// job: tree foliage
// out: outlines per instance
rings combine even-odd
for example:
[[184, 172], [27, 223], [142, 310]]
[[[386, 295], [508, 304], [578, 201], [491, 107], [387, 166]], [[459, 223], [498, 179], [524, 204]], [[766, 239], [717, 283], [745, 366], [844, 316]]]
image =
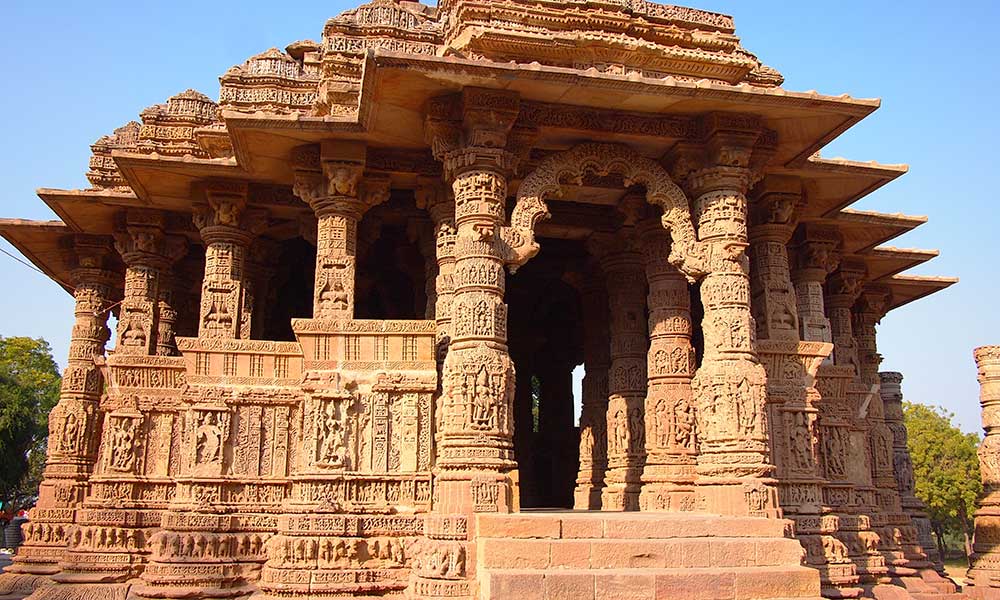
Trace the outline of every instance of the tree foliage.
[[46, 340], [23, 337], [0, 337], [0, 504], [4, 511], [17, 510], [30, 503], [37, 492], [45, 457], [45, 445], [48, 431], [47, 416], [58, 400], [61, 380], [57, 366], [51, 355], [51, 350]]
[[925, 504], [942, 553], [945, 535], [969, 538], [972, 532], [976, 499], [982, 491], [977, 453], [979, 438], [976, 434], [964, 433], [952, 423], [953, 414], [941, 408], [912, 403], [904, 403], [904, 419], [908, 434], [908, 444], [913, 464], [916, 494]]

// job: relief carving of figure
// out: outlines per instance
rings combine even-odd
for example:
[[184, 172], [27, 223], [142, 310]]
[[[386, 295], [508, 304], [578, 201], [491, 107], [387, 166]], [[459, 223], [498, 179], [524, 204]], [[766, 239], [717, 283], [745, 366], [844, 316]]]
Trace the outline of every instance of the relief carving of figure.
[[347, 426], [346, 421], [341, 414], [342, 408], [335, 399], [323, 403], [322, 407], [318, 411], [316, 423], [317, 431], [317, 458], [319, 462], [331, 465], [347, 466]]
[[206, 411], [202, 413], [201, 420], [196, 432], [196, 454], [195, 458], [197, 464], [204, 464], [216, 462], [221, 462], [223, 445], [223, 434], [215, 411]]
[[65, 418], [63, 429], [60, 441], [61, 447], [64, 452], [74, 452], [78, 450], [80, 434], [80, 425], [77, 416], [73, 413], [68, 413]]
[[111, 437], [111, 444], [110, 467], [118, 471], [131, 471], [135, 461], [135, 431], [136, 421], [130, 418], [116, 418], [112, 426]]

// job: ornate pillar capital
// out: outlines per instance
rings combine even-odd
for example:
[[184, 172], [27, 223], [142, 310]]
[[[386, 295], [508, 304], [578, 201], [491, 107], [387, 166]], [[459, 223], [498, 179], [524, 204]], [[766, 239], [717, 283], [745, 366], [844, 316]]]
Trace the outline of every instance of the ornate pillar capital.
[[128, 209], [118, 215], [118, 226], [114, 236], [115, 246], [127, 266], [137, 266], [162, 270], [183, 256], [187, 250], [187, 241], [179, 236], [168, 235], [165, 231], [165, 215], [160, 211], [141, 209]]
[[192, 215], [192, 220], [206, 246], [218, 243], [232, 243], [247, 247], [256, 235], [262, 231], [267, 222], [267, 212], [260, 209], [250, 209], [247, 204], [248, 186], [245, 182], [210, 182], [196, 186], [196, 195], [201, 197], [201, 201], [196, 201]]
[[840, 235], [834, 227], [819, 225], [812, 223], [802, 223], [797, 228], [791, 241], [791, 247], [793, 255], [792, 276], [794, 282], [806, 281], [823, 283], [829, 274], [836, 270], [840, 263], [841, 257], [838, 250], [841, 244]]
[[762, 180], [753, 188], [751, 196], [749, 239], [751, 244], [759, 242], [771, 242], [787, 244], [792, 236], [798, 217], [798, 213], [805, 202], [800, 179], [796, 177], [769, 175]]
[[425, 129], [434, 156], [443, 163], [446, 180], [453, 180], [466, 171], [486, 170], [505, 175], [511, 172], [526, 155], [534, 136], [533, 130], [514, 126], [520, 110], [520, 97], [516, 92], [470, 87], [465, 87], [461, 93], [431, 99], [428, 105]]
[[76, 288], [83, 286], [103, 286], [112, 288], [121, 286], [121, 265], [115, 258], [115, 239], [109, 236], [86, 234], [74, 234], [60, 239], [60, 245], [65, 250], [64, 261], [70, 270], [70, 283]]
[[859, 259], [851, 257], [844, 257], [840, 259], [838, 267], [827, 277], [825, 293], [827, 305], [831, 308], [851, 308], [863, 290], [864, 281], [867, 271], [865, 264]]

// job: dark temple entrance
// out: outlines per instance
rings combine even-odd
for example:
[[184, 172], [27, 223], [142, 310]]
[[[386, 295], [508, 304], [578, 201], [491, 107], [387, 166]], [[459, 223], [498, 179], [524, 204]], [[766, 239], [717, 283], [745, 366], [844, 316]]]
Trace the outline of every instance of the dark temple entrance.
[[515, 452], [519, 467], [521, 508], [572, 508], [574, 487], [579, 465], [579, 434], [575, 419], [575, 409], [581, 400], [573, 394], [573, 369], [583, 362], [583, 326], [579, 293], [575, 287], [588, 255], [581, 241], [540, 238], [542, 252], [514, 275], [508, 276], [505, 297], [509, 308], [508, 319], [509, 350], [517, 371], [515, 406]]

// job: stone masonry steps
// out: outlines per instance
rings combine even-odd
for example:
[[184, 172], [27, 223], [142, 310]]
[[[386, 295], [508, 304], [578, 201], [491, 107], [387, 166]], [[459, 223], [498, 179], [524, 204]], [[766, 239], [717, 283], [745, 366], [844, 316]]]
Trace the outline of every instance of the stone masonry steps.
[[817, 572], [806, 567], [666, 569], [488, 569], [481, 581], [481, 599], [486, 600], [697, 600], [816, 599], [820, 596]]
[[679, 514], [573, 512], [557, 513], [543, 512], [477, 516], [477, 562], [482, 600], [633, 600], [754, 600], [760, 598], [819, 598], [820, 588], [817, 571], [801, 565], [804, 552], [798, 541], [787, 536], [787, 522], [779, 520]]

